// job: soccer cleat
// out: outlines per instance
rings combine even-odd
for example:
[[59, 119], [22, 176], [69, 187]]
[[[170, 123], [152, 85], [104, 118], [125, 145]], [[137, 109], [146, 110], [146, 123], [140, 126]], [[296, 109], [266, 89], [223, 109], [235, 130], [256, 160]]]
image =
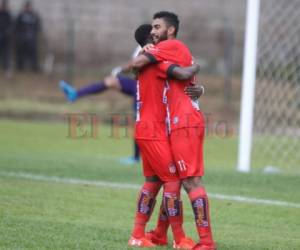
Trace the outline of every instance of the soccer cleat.
[[77, 100], [77, 98], [78, 98], [76, 89], [74, 87], [63, 80], [61, 80], [59, 84], [61, 90], [64, 92], [65, 96], [69, 102], [73, 102]]
[[217, 250], [217, 248], [215, 244], [216, 243], [207, 244], [203, 244], [199, 243], [192, 249], [195, 250]]
[[177, 242], [173, 241], [173, 249], [190, 250], [195, 248], [193, 247], [197, 244], [190, 238], [187, 237], [183, 238], [182, 238], [179, 243], [175, 243]]
[[150, 240], [157, 245], [163, 246], [168, 245], [168, 239], [167, 235], [162, 236], [157, 234], [155, 230], [152, 230], [146, 233], [146, 238]]
[[132, 247], [147, 248], [153, 247], [157, 246], [155, 244], [150, 241], [152, 240], [147, 239], [145, 236], [139, 239], [135, 238], [132, 236], [131, 236], [128, 242], [128, 246]]

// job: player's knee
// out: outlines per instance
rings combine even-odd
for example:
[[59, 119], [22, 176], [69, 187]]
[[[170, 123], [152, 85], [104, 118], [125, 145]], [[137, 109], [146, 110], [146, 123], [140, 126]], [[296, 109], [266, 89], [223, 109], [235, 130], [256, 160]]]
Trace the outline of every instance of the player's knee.
[[145, 180], [148, 182], [161, 182], [160, 178], [157, 176], [148, 176], [144, 178], [146, 179]]
[[164, 190], [168, 192], [176, 192], [174, 193], [180, 192], [181, 184], [180, 180], [176, 181], [174, 181], [166, 182], [164, 184]]
[[201, 177], [197, 176], [198, 177], [189, 177], [183, 180], [182, 183], [183, 186], [186, 192], [188, 193], [194, 189], [198, 188], [198, 187], [202, 186]]
[[113, 76], [108, 76], [104, 78], [104, 82], [107, 87], [110, 88], [116, 88], [116, 89], [120, 88], [120, 86], [118, 78], [117, 78]]
[[185, 180], [183, 180], [182, 183], [183, 187], [188, 194], [192, 189], [192, 187], [189, 181]]

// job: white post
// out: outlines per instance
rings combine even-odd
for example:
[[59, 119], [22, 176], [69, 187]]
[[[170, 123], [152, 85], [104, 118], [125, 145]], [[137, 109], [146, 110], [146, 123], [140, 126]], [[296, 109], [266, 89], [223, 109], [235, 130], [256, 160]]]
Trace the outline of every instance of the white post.
[[239, 148], [238, 162], [237, 169], [242, 172], [250, 172], [252, 136], [254, 101], [256, 70], [257, 39], [258, 35], [259, 15], [260, 0], [247, 0], [247, 15], [246, 24], [245, 41], [244, 52], [243, 75], [242, 98], [240, 116]]

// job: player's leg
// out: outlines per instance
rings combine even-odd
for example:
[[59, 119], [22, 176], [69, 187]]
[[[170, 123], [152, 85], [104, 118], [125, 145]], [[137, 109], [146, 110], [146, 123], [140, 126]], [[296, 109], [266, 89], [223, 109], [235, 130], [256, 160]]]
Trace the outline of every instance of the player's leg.
[[[181, 184], [180, 179], [176, 181], [169, 181], [164, 183], [163, 202], [170, 225], [172, 229], [174, 239], [173, 244], [173, 249], [191, 249], [195, 246], [195, 242], [191, 239], [186, 236], [183, 227], [183, 212], [182, 203], [180, 195], [180, 190]], [[174, 164], [174, 168], [176, 168], [175, 166]]]
[[[180, 190], [181, 184], [176, 172], [176, 167], [174, 163], [169, 144], [167, 141], [153, 141], [148, 149], [149, 151], [149, 157], [153, 167], [154, 171], [164, 182], [163, 186], [164, 186], [162, 202], [161, 208], [161, 212], [159, 215], [158, 224], [157, 228], [153, 231], [152, 236], [152, 240], [157, 243], [166, 239], [167, 237], [167, 230], [170, 223], [173, 233], [174, 239], [178, 242], [183, 238], [185, 238], [185, 234], [182, 227], [183, 219], [182, 207], [180, 197]], [[165, 215], [168, 222], [163, 221]]]
[[[127, 77], [125, 76], [119, 75], [117, 76], [118, 82], [118, 87], [114, 87], [123, 93], [124, 94], [130, 96], [134, 98], [134, 102], [133, 106], [134, 112], [135, 114], [136, 108], [136, 80]], [[134, 164], [138, 162], [140, 157], [139, 147], [138, 146], [136, 142], [134, 141], [133, 143], [134, 153], [133, 157], [128, 157], [120, 159], [120, 162], [123, 164], [129, 165], [130, 164]]]
[[130, 78], [125, 76], [119, 75], [117, 76], [118, 82], [118, 87], [116, 84], [116, 88], [117, 88], [124, 94], [131, 96], [135, 98], [136, 94], [136, 90], [137, 86], [136, 80]]
[[[169, 226], [170, 225], [169, 220], [164, 204], [161, 204], [160, 210], [159, 214], [156, 228], [146, 233], [146, 237], [151, 240], [155, 244], [163, 246], [164, 245], [168, 245], [168, 240], [167, 233]], [[184, 235], [180, 240], [174, 240], [173, 243], [173, 248], [176, 249], [191, 249], [195, 246], [195, 242], [191, 239], [185, 236], [184, 232], [183, 230], [181, 231], [179, 226], [179, 232], [177, 232], [177, 235]], [[183, 217], [183, 207], [181, 207], [182, 209], [179, 218], [179, 222], [182, 227]], [[179, 204], [181, 205], [182, 203], [179, 198]], [[163, 201], [164, 199], [164, 194], [163, 196]]]
[[162, 185], [161, 180], [156, 176], [151, 167], [147, 154], [142, 154], [143, 164], [143, 170], [145, 178], [145, 182], [142, 187], [139, 194], [137, 201], [137, 207], [135, 215], [134, 227], [132, 231], [131, 236], [128, 242], [128, 246], [145, 247], [152, 247], [156, 245], [150, 241], [145, 235], [145, 229], [146, 225], [150, 218], [154, 208], [156, 201], [156, 197]]
[[133, 156], [129, 157], [123, 157], [120, 159], [120, 163], [125, 165], [129, 165], [136, 164], [139, 162], [140, 157], [140, 153], [139, 148], [135, 140], [133, 140]]
[[[172, 229], [173, 235], [175, 241], [174, 248], [179, 249], [191, 249], [195, 244], [192, 240], [186, 237], [182, 226], [183, 222], [183, 217], [182, 204], [180, 194], [181, 183], [180, 183], [172, 155], [170, 146], [168, 141], [148, 141], [145, 148], [143, 144], [141, 149], [142, 155], [147, 153], [148, 158], [154, 173], [164, 182], [163, 201], [163, 206], [165, 210], [167, 217]], [[166, 239], [167, 231], [162, 231], [162, 239]]]
[[133, 156], [136, 162], [138, 162], [140, 157], [140, 153], [139, 148], [135, 140], [134, 141], [134, 156]]
[[77, 90], [76, 88], [75, 88], [69, 83], [63, 80], [61, 80], [59, 84], [60, 88], [64, 93], [68, 101], [73, 102], [82, 97], [100, 93], [106, 90], [107, 88], [105, 81], [102, 81], [89, 84]]
[[204, 186], [201, 181], [201, 177], [189, 177], [182, 182], [188, 194], [190, 201], [192, 205], [193, 213], [194, 213], [196, 226], [200, 241], [194, 248], [196, 250], [216, 250], [216, 245], [213, 239], [210, 220], [209, 200], [208, 199], [207, 193]]
[[61, 89], [64, 93], [68, 101], [73, 102], [80, 98], [91, 95], [98, 94], [99, 94], [106, 90], [110, 88], [113, 88], [119, 90], [121, 89], [120, 83], [118, 78], [113, 76], [106, 76], [102, 81], [96, 82], [91, 83], [85, 86], [78, 89], [75, 88], [70, 84], [65, 81], [61, 80], [60, 83], [60, 87]]
[[35, 41], [31, 41], [28, 45], [29, 53], [28, 57], [30, 64], [31, 70], [35, 72], [38, 72], [39, 70], [38, 53], [37, 43]]
[[22, 42], [18, 41], [16, 43], [16, 66], [18, 71], [22, 71], [24, 68], [24, 45], [23, 47]]
[[[145, 238], [149, 241], [155, 244], [161, 244], [163, 239], [166, 242], [163, 244], [167, 244], [167, 231], [163, 231], [161, 235], [155, 235], [159, 242], [156, 241], [151, 237], [148, 236], [155, 236], [150, 234], [145, 235], [145, 226], [150, 217], [153, 207], [152, 205], [150, 210], [150, 208], [148, 205], [148, 211], [149, 211], [148, 215], [145, 215], [145, 208], [143, 213], [140, 208], [140, 199], [138, 199], [137, 212], [136, 212], [134, 228], [133, 232], [128, 244], [132, 246], [132, 238], [137, 242], [136, 240], [144, 239]], [[141, 153], [143, 165], [143, 173], [146, 178], [149, 182], [151, 178], [153, 180], [159, 179], [159, 189], [162, 185], [162, 183], [159, 177], [152, 177], [156, 176], [155, 167], [152, 167], [158, 165], [161, 163], [153, 162], [153, 158], [155, 158], [156, 151], [155, 142], [143, 140], [136, 140], [141, 150]], [[159, 151], [157, 157], [161, 156], [163, 159], [163, 156]], [[150, 198], [143, 200], [151, 200]], [[153, 184], [156, 182], [151, 182]], [[156, 192], [152, 192], [152, 194]], [[157, 191], [158, 193], [158, 188]]]
[[194, 249], [203, 250], [212, 250], [216, 249], [215, 243], [214, 243], [211, 229], [209, 209], [209, 204], [207, 194], [204, 186], [201, 181], [201, 177], [204, 173], [203, 154], [204, 126], [199, 128], [185, 128], [176, 130], [171, 133], [171, 146], [174, 156], [179, 174], [182, 179], [182, 184], [187, 192], [192, 205], [193, 212], [194, 212], [196, 227], [201, 243], [197, 244]]
[[9, 48], [8, 41], [4, 38], [2, 39], [0, 39], [0, 55], [1, 65], [4, 71], [7, 71], [9, 67]]
[[106, 83], [105, 80], [104, 81], [94, 82], [89, 84], [89, 85], [82, 87], [77, 90], [77, 98], [81, 98], [87, 96], [101, 93], [106, 90], [108, 88]]
[[143, 173], [145, 177], [145, 182], [140, 191], [137, 201], [137, 207], [135, 215], [134, 227], [132, 231], [131, 236], [128, 242], [128, 246], [147, 247], [151, 247], [156, 245], [150, 241], [145, 235], [145, 229], [147, 222], [148, 222], [153, 211], [156, 200], [157, 193], [158, 193], [162, 185], [161, 181], [156, 175], [152, 168], [148, 153], [148, 143], [143, 140], [139, 140], [138, 143], [142, 149]]
[[164, 245], [168, 245], [168, 241], [167, 232], [169, 227], [169, 223], [165, 208], [163, 204], [163, 196], [162, 198], [162, 203], [161, 203], [157, 221], [157, 224], [154, 230], [150, 230], [150, 231], [146, 233], [146, 237], [151, 240], [155, 244], [163, 246]]
[[[136, 82], [135, 80], [131, 80], [131, 86], [130, 91], [131, 95], [134, 99], [133, 105], [134, 115], [134, 120], [136, 120], [137, 103], [136, 92]], [[139, 161], [140, 157], [140, 151], [137, 143], [134, 139], [134, 159], [137, 163]], [[123, 83], [122, 86], [123, 91], [125, 90], [124, 85]], [[123, 82], [122, 80], [121, 82]]]
[[145, 235], [145, 227], [151, 216], [156, 202], [156, 197], [163, 183], [158, 179], [154, 179], [154, 175], [152, 180], [148, 177], [140, 190], [137, 202], [137, 207], [135, 216], [134, 227], [132, 231], [131, 236], [128, 243], [129, 246], [135, 246], [148, 247], [155, 246]]
[[1, 66], [3, 69], [4, 71], [5, 69], [5, 43], [4, 39], [1, 39], [0, 37], [0, 54]]
[[23, 48], [23, 53], [21, 54], [22, 56], [24, 70], [27, 70], [28, 68], [29, 51], [28, 47], [28, 43], [26, 42], [24, 42], [22, 46]]
[[140, 151], [137, 143], [133, 138], [133, 156], [129, 157], [124, 157], [120, 158], [119, 162], [122, 164], [127, 165], [137, 164], [139, 162], [140, 156]]
[[5, 72], [7, 77], [10, 77], [11, 75], [11, 63], [10, 50], [10, 46], [9, 41], [4, 42], [6, 43], [4, 48], [2, 49], [4, 49], [3, 60], [3, 68]]

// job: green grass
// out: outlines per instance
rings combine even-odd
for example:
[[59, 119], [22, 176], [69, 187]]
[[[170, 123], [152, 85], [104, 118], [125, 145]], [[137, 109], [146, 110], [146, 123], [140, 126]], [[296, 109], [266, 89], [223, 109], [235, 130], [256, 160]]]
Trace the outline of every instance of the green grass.
[[299, 136], [293, 135], [279, 137], [281, 136], [264, 136], [254, 137], [253, 143], [252, 158], [253, 159], [252, 164], [257, 168], [264, 166], [272, 166], [277, 168], [282, 171], [287, 172], [300, 174], [300, 168], [299, 170], [300, 162], [300, 154], [299, 156], [300, 148], [300, 143]]
[[[0, 249], [127, 249], [126, 244], [132, 228], [137, 191], [130, 189], [118, 189], [30, 180], [16, 177], [8, 177], [5, 173], [9, 172], [48, 176], [57, 176], [77, 179], [139, 184], [143, 182], [140, 165], [124, 166], [119, 164], [118, 159], [131, 154], [131, 138], [114, 139], [110, 137], [110, 128], [105, 126], [99, 127], [99, 138], [75, 139], [68, 138], [68, 124], [0, 121]], [[238, 250], [289, 249], [300, 249], [300, 209], [267, 205], [263, 205], [211, 199], [211, 209], [213, 228], [218, 249]], [[204, 179], [208, 192], [285, 201], [300, 204], [299, 175], [287, 173], [276, 175], [265, 175], [258, 171], [247, 174], [237, 173], [234, 169], [236, 158], [237, 138], [221, 139], [208, 137], [205, 148], [206, 164], [206, 175]], [[185, 212], [185, 226], [187, 234], [197, 239], [194, 227], [192, 213], [187, 197], [183, 195]], [[150, 223], [149, 228], [154, 226], [156, 218], [156, 213]], [[173, 249], [169, 247], [156, 249]]]

